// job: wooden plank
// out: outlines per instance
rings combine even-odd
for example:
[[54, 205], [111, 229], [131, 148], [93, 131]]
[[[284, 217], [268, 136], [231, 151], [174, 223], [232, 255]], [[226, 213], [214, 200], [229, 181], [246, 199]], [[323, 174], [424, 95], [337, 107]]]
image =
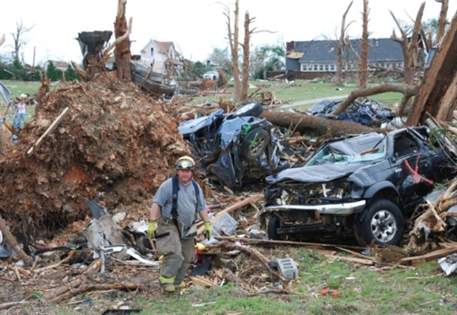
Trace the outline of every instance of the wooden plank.
[[238, 237], [228, 237], [222, 236], [216, 238], [219, 240], [238, 241], [254, 245], [280, 245], [301, 246], [315, 248], [340, 248], [342, 247], [357, 250], [363, 250], [364, 247], [348, 245], [341, 245], [322, 243], [305, 242], [295, 241], [270, 240], [257, 239], [253, 239]]
[[439, 249], [423, 255], [410, 257], [407, 257], [400, 260], [401, 263], [412, 263], [426, 261], [435, 259], [443, 257], [457, 252], [457, 246], [454, 247], [446, 248]]
[[415, 126], [420, 122], [426, 112], [428, 112], [435, 118], [439, 110], [440, 101], [445, 94], [454, 77], [457, 73], [457, 63], [455, 59], [457, 55], [457, 13], [456, 13], [446, 34], [428, 70], [427, 70], [418, 94], [415, 99], [412, 110], [407, 121], [407, 126]]
[[62, 120], [69, 109], [69, 107], [66, 107], [52, 123], [39, 139], [33, 144], [27, 152], [27, 155], [30, 155], [36, 149], [37, 149], [46, 136], [48, 136], [51, 132], [55, 131], [54, 130], [59, 124]]
[[360, 264], [369, 266], [373, 266], [375, 263], [374, 261], [367, 259], [360, 258], [354, 257], [345, 256], [333, 255], [324, 255], [329, 258], [334, 258], [341, 261], [347, 262]]

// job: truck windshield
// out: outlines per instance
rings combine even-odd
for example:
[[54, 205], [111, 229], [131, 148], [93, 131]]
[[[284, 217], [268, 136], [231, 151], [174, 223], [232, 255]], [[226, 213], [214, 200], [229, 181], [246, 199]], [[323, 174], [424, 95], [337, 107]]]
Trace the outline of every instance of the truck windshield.
[[369, 134], [365, 135], [334, 142], [327, 144], [312, 157], [306, 164], [308, 166], [318, 165], [332, 163], [357, 163], [377, 160], [385, 156], [385, 136], [378, 134]]

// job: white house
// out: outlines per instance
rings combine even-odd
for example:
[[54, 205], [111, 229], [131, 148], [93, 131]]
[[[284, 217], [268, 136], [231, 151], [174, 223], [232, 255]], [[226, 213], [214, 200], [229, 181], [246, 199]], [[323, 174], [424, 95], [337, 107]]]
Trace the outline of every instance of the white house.
[[181, 64], [180, 59], [179, 53], [177, 51], [173, 42], [164, 42], [151, 39], [147, 44], [141, 51], [141, 62], [148, 66], [152, 66], [153, 67], [152, 71], [157, 73], [166, 74], [167, 68], [166, 69], [167, 64], [173, 65], [177, 65]]

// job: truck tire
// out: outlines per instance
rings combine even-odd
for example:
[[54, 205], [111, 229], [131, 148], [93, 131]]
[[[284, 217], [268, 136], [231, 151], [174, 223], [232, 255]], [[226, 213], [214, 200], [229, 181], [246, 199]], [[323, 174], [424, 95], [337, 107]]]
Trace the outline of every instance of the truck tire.
[[361, 245], [368, 245], [374, 243], [381, 245], [398, 245], [402, 238], [405, 225], [405, 220], [399, 207], [391, 201], [386, 199], [378, 199], [372, 203], [356, 218], [355, 225], [355, 231], [357, 239]]
[[270, 215], [268, 220], [267, 227], [267, 233], [268, 239], [273, 240], [279, 240], [281, 239], [280, 235], [278, 235], [277, 230], [280, 226], [280, 220], [278, 216], [274, 215]]
[[242, 141], [240, 148], [240, 152], [242, 156], [249, 160], [254, 161], [265, 152], [266, 148], [270, 141], [270, 134], [265, 130], [261, 128], [255, 128], [246, 135]]

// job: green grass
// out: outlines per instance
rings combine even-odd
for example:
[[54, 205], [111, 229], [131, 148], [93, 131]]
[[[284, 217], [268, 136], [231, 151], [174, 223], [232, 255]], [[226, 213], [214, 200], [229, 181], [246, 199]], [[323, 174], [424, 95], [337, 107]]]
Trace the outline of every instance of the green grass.
[[[259, 80], [250, 82], [251, 85], [250, 92], [254, 91], [258, 87], [263, 87], [273, 92], [276, 98], [282, 101], [282, 103], [291, 103], [322, 98], [338, 96], [342, 97], [349, 94], [353, 90], [357, 88], [356, 83], [347, 83], [345, 86], [338, 88], [334, 83], [314, 80], [313, 81], [305, 80], [297, 80], [289, 84], [285, 82], [277, 81], [262, 81]], [[220, 95], [200, 96], [193, 99], [192, 103], [197, 104], [207, 102], [216, 102], [221, 98], [230, 98], [234, 88], [228, 88], [225, 95]], [[392, 105], [399, 102], [401, 98], [401, 94], [391, 92], [393, 93], [385, 93], [370, 97], [388, 105]], [[300, 109], [306, 109], [309, 105], [300, 106]]]
[[36, 81], [22, 81], [6, 80], [2, 80], [2, 84], [3, 83], [10, 89], [12, 93], [12, 97], [17, 97], [22, 94], [24, 93], [29, 95], [33, 95], [37, 93], [39, 89], [40, 85], [40, 82]]
[[[293, 294], [248, 297], [244, 296], [234, 287], [230, 285], [214, 289], [207, 289], [193, 288], [180, 297], [162, 297], [149, 301], [142, 297], [137, 298], [136, 303], [144, 308], [143, 314], [226, 314], [232, 312], [239, 312], [243, 314], [401, 314], [455, 314], [457, 310], [457, 277], [445, 278], [439, 270], [435, 262], [426, 263], [416, 268], [403, 269], [399, 268], [382, 272], [374, 269], [353, 264], [329, 260], [312, 251], [301, 249], [290, 249], [289, 254], [300, 263], [300, 277], [292, 286]], [[326, 287], [334, 288], [339, 290], [340, 296], [335, 298], [330, 296], [321, 296], [321, 290]], [[203, 304], [210, 303], [200, 307], [193, 307], [192, 304]]]

